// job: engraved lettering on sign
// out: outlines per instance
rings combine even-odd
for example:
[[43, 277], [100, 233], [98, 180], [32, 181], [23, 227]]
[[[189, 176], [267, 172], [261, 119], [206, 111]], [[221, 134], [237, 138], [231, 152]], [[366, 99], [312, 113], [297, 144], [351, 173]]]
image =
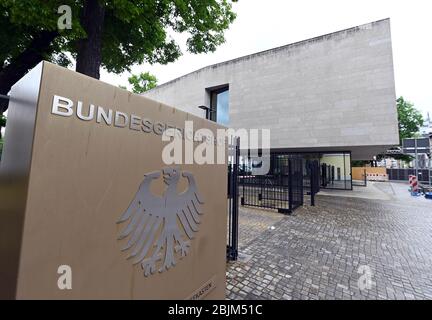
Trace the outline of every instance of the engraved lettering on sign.
[[192, 294], [187, 300], [200, 300], [207, 296], [211, 291], [215, 289], [216, 286], [215, 277], [214, 277], [208, 281]]

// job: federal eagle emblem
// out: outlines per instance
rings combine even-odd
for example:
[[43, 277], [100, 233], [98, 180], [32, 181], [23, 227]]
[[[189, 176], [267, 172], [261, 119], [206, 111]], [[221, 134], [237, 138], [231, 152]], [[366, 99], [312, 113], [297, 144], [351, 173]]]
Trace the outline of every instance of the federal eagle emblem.
[[[167, 167], [162, 170], [146, 174], [134, 198], [117, 223], [126, 225], [119, 235], [119, 240], [127, 238], [127, 242], [122, 251], [129, 251], [128, 259], [133, 259], [133, 264], [140, 264], [146, 277], [154, 274], [157, 270], [161, 273], [177, 265], [176, 257], [183, 258], [188, 254], [190, 247], [190, 242], [194, 237], [194, 233], [198, 231], [198, 226], [200, 222], [200, 217], [203, 213], [202, 209], [203, 201], [198, 192], [194, 176], [190, 173], [185, 171], [181, 172], [178, 167]], [[162, 196], [157, 196], [150, 191], [151, 183], [162, 176], [166, 187]], [[188, 188], [181, 193], [177, 193], [177, 185], [181, 177], [188, 179]]]

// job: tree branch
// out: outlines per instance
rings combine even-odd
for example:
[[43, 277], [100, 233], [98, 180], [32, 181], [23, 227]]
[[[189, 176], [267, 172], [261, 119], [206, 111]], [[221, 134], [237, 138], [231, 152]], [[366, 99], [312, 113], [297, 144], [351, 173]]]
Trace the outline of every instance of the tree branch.
[[[33, 68], [48, 55], [52, 54], [52, 48], [51, 44], [58, 35], [58, 31], [42, 31], [36, 35], [24, 51], [16, 57], [12, 59], [9, 64], [0, 69], [0, 94], [6, 95], [14, 84], [24, 76], [29, 70]], [[7, 110], [8, 106], [8, 101], [4, 99], [0, 101], [0, 114]]]

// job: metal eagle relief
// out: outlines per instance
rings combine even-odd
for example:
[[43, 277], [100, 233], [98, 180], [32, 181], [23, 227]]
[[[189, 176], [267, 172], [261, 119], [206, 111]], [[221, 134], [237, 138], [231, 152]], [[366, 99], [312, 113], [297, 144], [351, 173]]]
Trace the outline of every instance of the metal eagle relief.
[[[176, 256], [183, 258], [188, 254], [190, 247], [190, 242], [199, 228], [200, 217], [203, 213], [202, 209], [203, 201], [198, 192], [196, 183], [193, 174], [185, 171], [181, 172], [178, 167], [167, 167], [162, 170], [146, 174], [134, 198], [117, 223], [126, 225], [119, 235], [118, 240], [127, 239], [128, 240], [122, 251], [129, 251], [128, 259], [133, 259], [133, 264], [141, 264], [145, 276], [147, 277], [159, 271], [161, 273], [177, 265]], [[164, 193], [160, 196], [153, 194], [150, 190], [151, 183], [162, 176], [166, 187]], [[188, 187], [183, 193], [177, 193], [177, 184], [182, 176], [188, 180]]]

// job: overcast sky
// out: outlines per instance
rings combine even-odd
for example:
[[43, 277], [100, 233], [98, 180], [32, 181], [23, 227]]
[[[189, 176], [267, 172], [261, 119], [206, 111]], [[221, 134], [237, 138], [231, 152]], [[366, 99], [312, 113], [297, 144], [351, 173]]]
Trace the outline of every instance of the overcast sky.
[[[160, 84], [205, 66], [264, 50], [348, 28], [370, 22], [390, 17], [391, 21], [397, 96], [403, 95], [407, 99], [413, 102], [417, 108], [425, 112], [429, 110], [432, 116], [432, 33], [432, 0], [364, 0], [360, 1], [346, 0], [241, 0], [233, 5], [238, 17], [226, 33], [226, 43], [218, 48], [215, 53], [199, 55], [193, 55], [186, 53], [177, 61], [165, 66], [157, 65], [148, 65], [134, 66], [131, 72], [136, 73], [144, 71], [149, 71], [157, 76]], [[101, 80], [108, 82], [114, 85], [126, 85], [129, 74], [115, 75], [102, 72]], [[182, 43], [186, 39], [182, 36], [178, 38]]]

